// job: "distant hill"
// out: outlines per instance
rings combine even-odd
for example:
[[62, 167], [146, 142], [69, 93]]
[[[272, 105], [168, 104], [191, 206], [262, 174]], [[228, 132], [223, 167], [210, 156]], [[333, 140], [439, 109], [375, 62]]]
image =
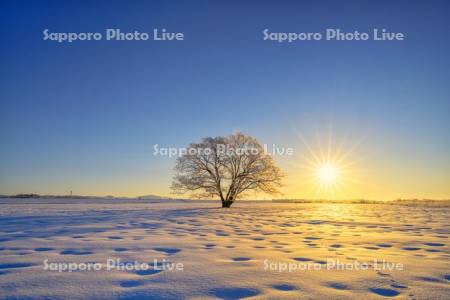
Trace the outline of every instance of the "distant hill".
[[137, 199], [150, 200], [173, 200], [173, 198], [158, 196], [159, 195], [155, 195], [149, 194], [151, 195], [145, 195], [137, 197]]
[[75, 199], [129, 199], [152, 200], [173, 200], [173, 198], [165, 197], [157, 195], [146, 195], [135, 197], [117, 197], [112, 195], [102, 196], [77, 195], [42, 195], [30, 193], [27, 194], [23, 193], [22, 194], [8, 195], [0, 195], [0, 198], [36, 198], [59, 199], [68, 199], [66, 198]]

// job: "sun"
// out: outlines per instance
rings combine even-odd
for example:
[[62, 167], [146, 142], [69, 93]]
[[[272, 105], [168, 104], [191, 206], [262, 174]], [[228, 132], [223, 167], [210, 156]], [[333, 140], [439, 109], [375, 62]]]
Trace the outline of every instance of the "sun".
[[362, 145], [363, 139], [355, 137], [351, 138], [345, 135], [338, 137], [333, 135], [332, 125], [328, 130], [316, 130], [316, 134], [306, 137], [297, 131], [298, 137], [302, 144], [302, 156], [295, 164], [295, 182], [297, 193], [301, 194], [303, 198], [320, 199], [331, 199], [329, 200], [352, 198], [363, 198], [361, 194], [364, 175], [367, 172], [363, 170], [361, 150], [358, 148]]
[[323, 163], [319, 165], [318, 164], [317, 169], [315, 175], [319, 183], [324, 186], [329, 186], [336, 185], [339, 175], [339, 171], [337, 167], [337, 166], [332, 163]]

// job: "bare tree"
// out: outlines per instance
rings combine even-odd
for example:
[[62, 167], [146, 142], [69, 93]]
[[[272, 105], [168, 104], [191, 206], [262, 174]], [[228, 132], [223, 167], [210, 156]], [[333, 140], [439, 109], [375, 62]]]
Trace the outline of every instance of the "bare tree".
[[253, 137], [238, 132], [227, 137], [203, 138], [200, 143], [192, 143], [177, 160], [175, 168], [176, 174], [173, 179], [172, 190], [176, 193], [190, 193], [194, 196], [203, 198], [220, 197], [223, 207], [230, 207], [236, 199], [251, 191], [273, 194], [279, 193], [278, 189], [281, 185], [281, 180], [285, 174], [276, 166], [272, 157], [264, 151], [263, 146]]

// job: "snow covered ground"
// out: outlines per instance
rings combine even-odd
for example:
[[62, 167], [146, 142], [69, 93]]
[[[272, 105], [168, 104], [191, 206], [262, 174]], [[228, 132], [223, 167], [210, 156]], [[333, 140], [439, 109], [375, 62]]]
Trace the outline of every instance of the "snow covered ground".
[[[229, 209], [218, 208], [220, 202], [188, 202], [169, 200], [154, 201], [83, 199], [0, 199], [0, 299], [39, 299], [227, 299], [247, 298], [258, 299], [380, 299], [388, 297], [399, 299], [450, 299], [449, 206], [415, 206], [372, 204], [292, 204], [249, 202], [241, 202]], [[129, 270], [122, 270], [119, 263], [128, 263]], [[70, 266], [73, 271], [58, 271]], [[83, 270], [89, 266], [96, 269]]]

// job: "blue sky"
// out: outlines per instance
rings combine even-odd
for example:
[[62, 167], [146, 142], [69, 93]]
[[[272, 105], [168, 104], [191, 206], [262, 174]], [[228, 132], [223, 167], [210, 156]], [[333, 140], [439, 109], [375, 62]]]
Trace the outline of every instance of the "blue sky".
[[[152, 156], [152, 145], [184, 146], [205, 136], [229, 134], [237, 129], [255, 136], [262, 141], [296, 148], [296, 157], [280, 159], [280, 164], [291, 174], [290, 185], [301, 179], [296, 170], [306, 152], [298, 134], [310, 140], [326, 136], [326, 129], [332, 126], [333, 140], [364, 141], [357, 155], [363, 157], [362, 168], [375, 189], [361, 188], [358, 194], [350, 193], [347, 197], [366, 196], [374, 198], [413, 197], [448, 197], [450, 173], [450, 97], [450, 44], [448, 37], [450, 4], [445, 1], [378, 1], [371, 4], [353, 1], [223, 1], [3, 1], [0, 5], [1, 16], [0, 129], [0, 193], [32, 192], [62, 194], [72, 190], [77, 194], [116, 195], [168, 194], [174, 160]], [[405, 33], [407, 40], [394, 42], [354, 42], [316, 41], [281, 44], [262, 40], [265, 27], [275, 32], [314, 32], [332, 28], [370, 32], [375, 27]], [[180, 42], [102, 41], [59, 43], [42, 40], [42, 31], [47, 28], [54, 32], [104, 32], [105, 28], [119, 28], [123, 31], [150, 31], [159, 28], [185, 33], [185, 40]], [[297, 186], [286, 191], [288, 197], [313, 197]]]

